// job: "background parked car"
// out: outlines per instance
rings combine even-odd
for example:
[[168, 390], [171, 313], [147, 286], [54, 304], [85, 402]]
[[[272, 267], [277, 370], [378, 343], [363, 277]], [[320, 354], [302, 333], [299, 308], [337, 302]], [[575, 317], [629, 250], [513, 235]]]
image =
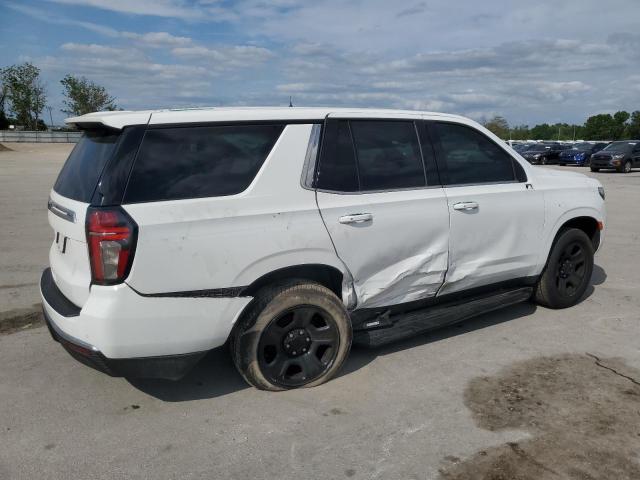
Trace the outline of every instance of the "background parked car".
[[633, 167], [640, 167], [640, 140], [629, 140], [627, 141], [619, 141], [613, 142], [605, 148], [591, 157], [591, 171], [597, 172], [601, 169], [615, 169], [619, 172], [624, 173], [629, 173]]
[[523, 152], [521, 154], [526, 160], [533, 164], [539, 164], [543, 165], [547, 164], [558, 163], [559, 156], [560, 152], [569, 148], [568, 146], [557, 143], [542, 143], [533, 145]]
[[558, 163], [561, 165], [571, 164], [581, 166], [589, 166], [592, 154], [593, 154], [601, 150], [607, 146], [607, 142], [592, 143], [584, 142], [582, 143], [576, 143], [568, 149], [563, 151], [560, 153]]

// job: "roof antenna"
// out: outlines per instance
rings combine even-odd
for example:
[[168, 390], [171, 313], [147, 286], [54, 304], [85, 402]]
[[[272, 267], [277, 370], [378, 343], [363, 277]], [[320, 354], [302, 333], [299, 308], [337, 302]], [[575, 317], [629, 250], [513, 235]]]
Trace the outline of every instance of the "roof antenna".
[[290, 95], [289, 107], [293, 107], [292, 101], [292, 97]]

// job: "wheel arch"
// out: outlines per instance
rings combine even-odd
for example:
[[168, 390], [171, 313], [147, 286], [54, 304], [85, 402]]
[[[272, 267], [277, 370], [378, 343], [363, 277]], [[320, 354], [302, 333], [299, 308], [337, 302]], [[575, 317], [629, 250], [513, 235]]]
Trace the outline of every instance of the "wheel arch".
[[342, 291], [343, 280], [345, 275], [336, 267], [324, 264], [317, 264], [302, 264], [283, 267], [269, 272], [259, 277], [249, 285], [243, 289], [242, 294], [246, 296], [254, 296], [261, 288], [274, 283], [286, 280], [294, 279], [309, 280], [314, 281], [328, 288], [341, 299], [343, 298]]
[[597, 219], [591, 216], [577, 216], [566, 221], [557, 229], [554, 239], [558, 236], [561, 231], [571, 228], [576, 228], [585, 232], [592, 241], [594, 246], [594, 250], [597, 250], [599, 243], [600, 231], [598, 227], [599, 223]]

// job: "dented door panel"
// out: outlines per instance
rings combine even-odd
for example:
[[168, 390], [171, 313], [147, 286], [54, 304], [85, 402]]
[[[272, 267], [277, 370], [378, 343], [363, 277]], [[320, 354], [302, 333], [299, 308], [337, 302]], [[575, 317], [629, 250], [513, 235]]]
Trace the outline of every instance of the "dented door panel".
[[[449, 213], [445, 196], [442, 188], [421, 188], [423, 189], [360, 194], [340, 194], [317, 191], [317, 200], [324, 221], [334, 243], [337, 254], [349, 269], [353, 277], [358, 308], [368, 308], [398, 304], [434, 296], [444, 281], [448, 260]], [[346, 217], [359, 214], [370, 214], [367, 220], [344, 223]]]

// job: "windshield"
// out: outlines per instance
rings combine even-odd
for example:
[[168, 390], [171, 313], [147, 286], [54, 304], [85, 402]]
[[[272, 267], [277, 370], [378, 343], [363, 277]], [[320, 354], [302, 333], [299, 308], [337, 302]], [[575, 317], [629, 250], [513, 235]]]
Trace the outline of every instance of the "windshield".
[[545, 145], [541, 145], [536, 144], [532, 145], [531, 145], [524, 150], [526, 151], [540, 151], [545, 149]]
[[633, 142], [625, 142], [621, 141], [619, 142], [614, 142], [609, 145], [602, 150], [605, 151], [613, 151], [617, 152], [630, 153], [637, 143]]
[[87, 131], [72, 151], [62, 169], [54, 186], [54, 191], [65, 197], [86, 203], [90, 202], [100, 176], [115, 147], [119, 135], [111, 132], [97, 131]]
[[579, 151], [591, 150], [593, 147], [593, 145], [589, 143], [579, 143], [574, 145], [573, 144], [572, 150], [581, 150]]

